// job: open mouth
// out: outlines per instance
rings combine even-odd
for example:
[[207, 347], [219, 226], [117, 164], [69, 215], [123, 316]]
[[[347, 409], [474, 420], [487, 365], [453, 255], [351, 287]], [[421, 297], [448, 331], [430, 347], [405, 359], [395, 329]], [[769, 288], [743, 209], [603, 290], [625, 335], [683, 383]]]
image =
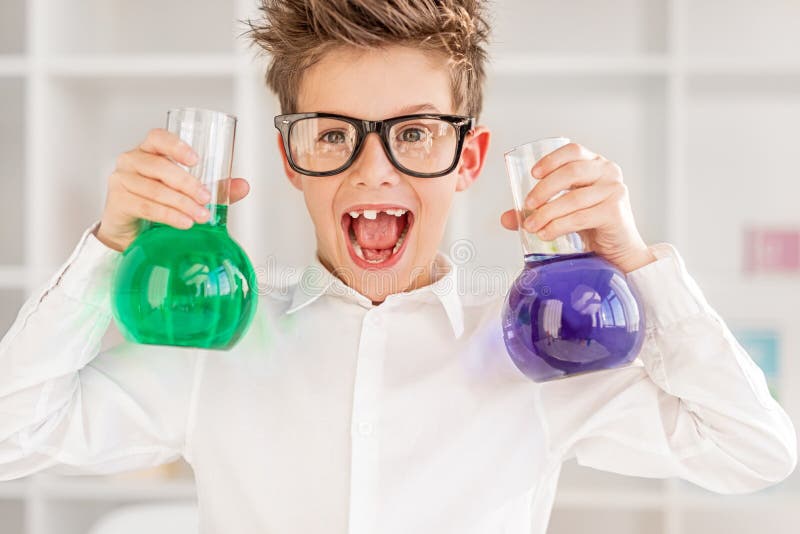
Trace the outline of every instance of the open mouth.
[[360, 267], [366, 269], [380, 269], [390, 267], [399, 261], [406, 247], [408, 234], [414, 222], [413, 212], [407, 208], [395, 205], [363, 205], [351, 207], [341, 215], [341, 223], [348, 249], [352, 260]]

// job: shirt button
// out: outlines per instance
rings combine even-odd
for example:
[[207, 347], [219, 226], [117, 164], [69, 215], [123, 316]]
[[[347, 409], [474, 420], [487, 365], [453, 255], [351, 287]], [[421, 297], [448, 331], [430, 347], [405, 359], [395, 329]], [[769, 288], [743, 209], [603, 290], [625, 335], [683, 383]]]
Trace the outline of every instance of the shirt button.
[[367, 321], [370, 326], [376, 327], [381, 325], [382, 321], [381, 317], [380, 316], [375, 314], [372, 314], [367, 316]]
[[363, 436], [368, 436], [372, 434], [373, 430], [373, 425], [369, 422], [363, 421], [357, 424], [358, 433]]

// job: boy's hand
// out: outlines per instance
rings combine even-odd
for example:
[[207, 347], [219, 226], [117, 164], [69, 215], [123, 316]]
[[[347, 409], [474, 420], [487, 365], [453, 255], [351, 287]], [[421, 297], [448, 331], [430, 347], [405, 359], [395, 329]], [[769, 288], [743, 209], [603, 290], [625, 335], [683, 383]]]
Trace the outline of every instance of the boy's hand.
[[[109, 177], [105, 208], [95, 237], [106, 245], [122, 253], [139, 233], [139, 219], [145, 219], [170, 225], [182, 229], [188, 229], [196, 222], [205, 222], [210, 214], [204, 205], [211, 199], [208, 190], [193, 176], [179, 166], [174, 161], [190, 166], [196, 163], [196, 153], [176, 135], [160, 127], [150, 131], [144, 141], [136, 148], [120, 155], [117, 160], [116, 168]], [[232, 178], [230, 185], [230, 204], [240, 200], [249, 193], [249, 184], [243, 178]]]
[[[588, 249], [603, 257], [627, 273], [656, 260], [637, 230], [630, 205], [627, 186], [623, 182], [622, 170], [618, 165], [576, 143], [570, 143], [545, 156], [534, 165], [531, 171], [534, 177], [540, 180], [526, 196], [526, 207], [535, 211], [523, 221], [523, 228], [539, 235], [541, 239], [551, 240], [571, 232], [578, 232]], [[501, 222], [505, 228], [517, 230], [517, 219], [514, 209], [502, 213]], [[561, 191], [572, 189], [550, 202], [546, 202]]]

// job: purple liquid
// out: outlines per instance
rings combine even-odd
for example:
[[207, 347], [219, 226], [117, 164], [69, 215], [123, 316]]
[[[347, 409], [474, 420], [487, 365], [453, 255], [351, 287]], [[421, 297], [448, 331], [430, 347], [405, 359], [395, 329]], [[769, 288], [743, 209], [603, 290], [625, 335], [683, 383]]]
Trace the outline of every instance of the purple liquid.
[[645, 319], [639, 299], [621, 271], [594, 253], [589, 252], [567, 255], [530, 255], [525, 258], [525, 267], [514, 283], [506, 299], [502, 320], [505, 345], [516, 366], [527, 376], [537, 382], [592, 371], [621, 367], [633, 361], [641, 349], [645, 332]]

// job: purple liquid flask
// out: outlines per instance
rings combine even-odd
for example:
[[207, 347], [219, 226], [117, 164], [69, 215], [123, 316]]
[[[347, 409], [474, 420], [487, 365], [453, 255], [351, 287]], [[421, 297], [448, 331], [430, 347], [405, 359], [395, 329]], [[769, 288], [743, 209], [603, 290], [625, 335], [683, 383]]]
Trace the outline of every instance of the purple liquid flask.
[[[574, 232], [545, 242], [522, 228], [522, 223], [533, 211], [524, 207], [525, 198], [538, 181], [531, 175], [531, 169], [540, 158], [570, 142], [566, 137], [553, 137], [539, 140], [516, 147], [504, 155], [511, 184], [524, 256], [524, 266], [507, 295], [502, 314], [503, 337], [509, 355], [521, 372], [537, 383], [587, 372], [622, 367], [632, 362], [640, 351], [645, 335], [645, 320], [638, 296], [627, 283], [625, 274], [608, 261], [587, 249], [580, 235]], [[549, 200], [567, 193], [563, 191]]]

